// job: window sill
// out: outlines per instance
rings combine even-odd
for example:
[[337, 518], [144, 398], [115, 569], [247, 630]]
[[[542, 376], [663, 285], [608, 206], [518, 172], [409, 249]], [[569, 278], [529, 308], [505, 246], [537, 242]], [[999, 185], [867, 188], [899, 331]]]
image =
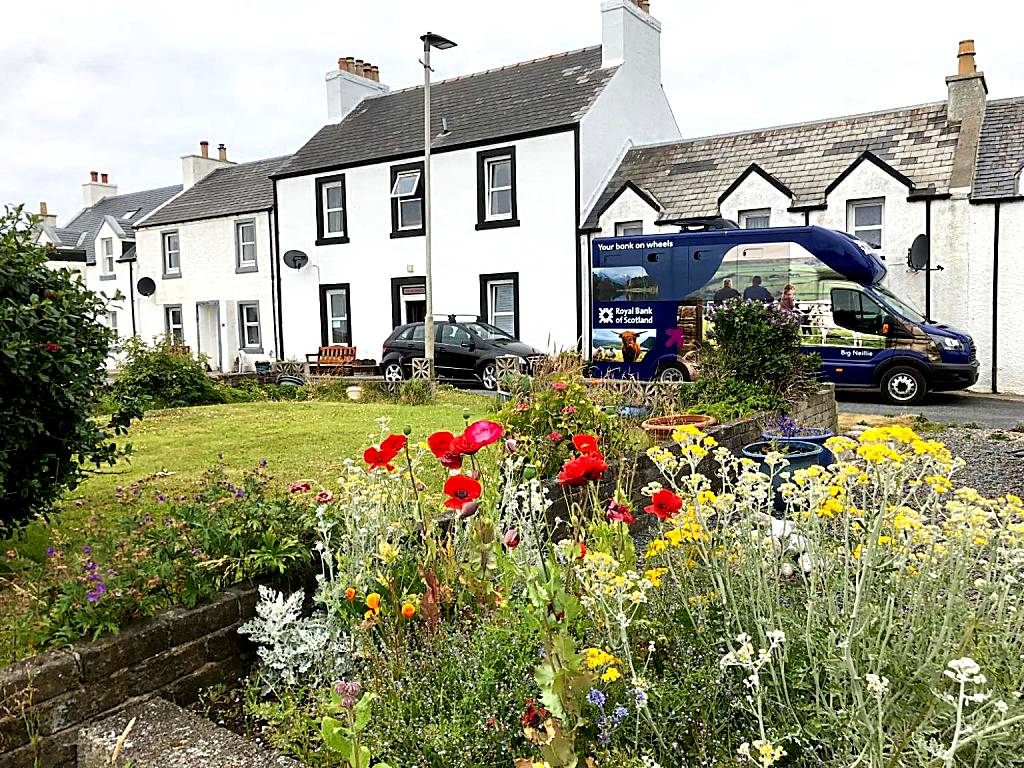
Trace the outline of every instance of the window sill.
[[109, 281], [116, 280], [117, 276], [116, 273], [110, 273], [106, 274], [100, 274], [98, 279], [102, 281]]
[[182, 277], [182, 275], [179, 271], [175, 273], [166, 273], [162, 274], [162, 279], [178, 279]]
[[425, 229], [421, 228], [417, 229], [412, 229], [392, 231], [390, 235], [390, 239], [395, 239], [425, 236]]
[[258, 265], [252, 265], [250, 266], [236, 266], [235, 270], [235, 274], [254, 273], [258, 272]]
[[344, 244], [349, 242], [349, 237], [345, 235], [342, 236], [318, 237], [315, 241], [315, 245], [320, 246], [325, 245]]
[[238, 351], [248, 354], [263, 354], [264, 352], [263, 347], [240, 347]]
[[520, 221], [515, 218], [511, 219], [505, 219], [486, 221], [480, 222], [476, 224], [475, 229], [479, 231], [482, 230], [496, 229], [510, 227], [516, 227], [520, 226]]

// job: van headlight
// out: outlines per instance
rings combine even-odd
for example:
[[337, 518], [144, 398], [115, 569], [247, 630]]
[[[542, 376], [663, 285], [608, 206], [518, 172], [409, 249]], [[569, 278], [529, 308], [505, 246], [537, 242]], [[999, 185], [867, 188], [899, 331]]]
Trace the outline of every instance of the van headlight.
[[958, 339], [946, 336], [940, 336], [928, 334], [931, 339], [940, 349], [948, 351], [961, 351], [963, 348], [962, 342]]

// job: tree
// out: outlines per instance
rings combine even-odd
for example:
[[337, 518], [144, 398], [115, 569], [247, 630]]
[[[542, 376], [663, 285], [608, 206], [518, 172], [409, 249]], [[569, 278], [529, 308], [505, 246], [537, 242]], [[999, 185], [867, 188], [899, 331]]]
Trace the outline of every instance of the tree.
[[50, 269], [46, 264], [50, 250], [33, 242], [32, 220], [21, 209], [7, 206], [0, 218], [0, 530], [24, 522], [34, 513], [48, 509], [64, 490], [76, 488], [91, 465], [114, 464], [126, 449], [119, 449], [113, 438], [125, 434], [131, 419], [140, 413], [133, 405], [122, 409], [104, 427], [91, 416], [91, 406], [97, 389], [105, 383], [105, 363], [115, 337], [112, 331], [98, 321], [107, 312], [108, 300], [87, 289], [81, 277], [71, 269]]

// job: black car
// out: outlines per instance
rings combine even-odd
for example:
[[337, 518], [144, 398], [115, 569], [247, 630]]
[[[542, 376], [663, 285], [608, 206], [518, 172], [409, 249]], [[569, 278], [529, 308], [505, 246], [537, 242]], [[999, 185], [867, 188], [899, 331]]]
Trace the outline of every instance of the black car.
[[[496, 359], [502, 356], [517, 356], [523, 359], [523, 369], [529, 371], [532, 358], [543, 355], [540, 351], [518, 340], [503, 330], [487, 323], [472, 321], [465, 322], [449, 321], [435, 321], [435, 370], [438, 377], [457, 380], [479, 380], [487, 390], [493, 390], [497, 388]], [[384, 343], [380, 369], [386, 381], [393, 382], [401, 381], [411, 376], [413, 358], [425, 357], [425, 327], [422, 321], [397, 327]]]

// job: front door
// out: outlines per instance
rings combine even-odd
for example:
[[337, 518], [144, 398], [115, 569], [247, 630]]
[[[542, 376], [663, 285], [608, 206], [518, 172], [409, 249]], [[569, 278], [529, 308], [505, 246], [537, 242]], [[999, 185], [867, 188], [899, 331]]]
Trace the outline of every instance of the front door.
[[218, 301], [206, 301], [196, 303], [197, 341], [198, 352], [207, 357], [207, 364], [212, 371], [223, 371], [223, 366], [220, 327], [220, 305]]
[[404, 324], [424, 321], [426, 314], [426, 290], [425, 279], [416, 279], [400, 286], [398, 299], [400, 304], [399, 310], [400, 324]]

